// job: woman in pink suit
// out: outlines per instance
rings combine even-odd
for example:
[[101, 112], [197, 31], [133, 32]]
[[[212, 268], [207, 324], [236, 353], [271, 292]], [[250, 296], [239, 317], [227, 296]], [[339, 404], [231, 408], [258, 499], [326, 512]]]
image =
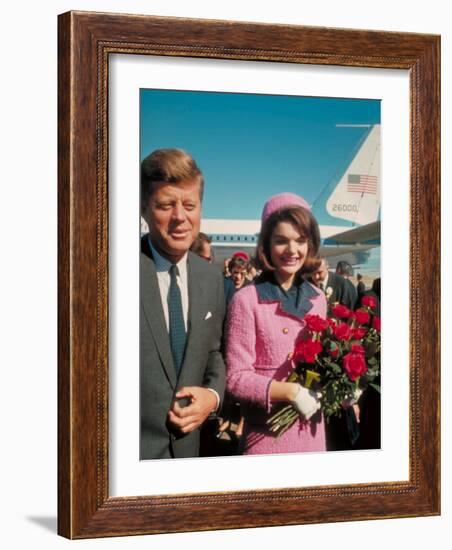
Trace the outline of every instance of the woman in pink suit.
[[[320, 263], [318, 256], [320, 237], [317, 223], [304, 199], [291, 193], [282, 193], [267, 200], [262, 215], [262, 225], [257, 250], [258, 260], [263, 271], [256, 283], [243, 288], [235, 294], [229, 308], [226, 337], [227, 390], [244, 405], [245, 429], [242, 440], [244, 454], [261, 454], [318, 451], [326, 451], [324, 422], [320, 410], [319, 395], [295, 383], [284, 382], [292, 369], [291, 354], [298, 340], [306, 337], [304, 316], [309, 312], [325, 318], [327, 306], [324, 293], [303, 278], [317, 269]], [[266, 423], [273, 405], [278, 402], [292, 403], [299, 412], [299, 420], [279, 438], [269, 432]]]

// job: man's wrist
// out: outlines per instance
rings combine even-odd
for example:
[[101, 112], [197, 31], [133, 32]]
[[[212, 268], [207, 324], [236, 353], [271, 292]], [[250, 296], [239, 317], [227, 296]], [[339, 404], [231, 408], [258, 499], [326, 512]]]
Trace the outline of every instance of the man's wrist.
[[215, 396], [216, 402], [215, 406], [211, 412], [218, 412], [219, 407], [220, 403], [220, 397], [217, 391], [212, 388], [204, 388], [207, 390], [211, 392]]

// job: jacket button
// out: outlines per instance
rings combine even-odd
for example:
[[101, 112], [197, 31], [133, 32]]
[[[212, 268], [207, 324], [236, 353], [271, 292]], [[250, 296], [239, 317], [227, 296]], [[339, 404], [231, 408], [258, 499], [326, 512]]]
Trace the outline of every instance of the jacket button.
[[288, 334], [289, 330], [288, 328], [283, 328], [282, 332], [285, 334]]

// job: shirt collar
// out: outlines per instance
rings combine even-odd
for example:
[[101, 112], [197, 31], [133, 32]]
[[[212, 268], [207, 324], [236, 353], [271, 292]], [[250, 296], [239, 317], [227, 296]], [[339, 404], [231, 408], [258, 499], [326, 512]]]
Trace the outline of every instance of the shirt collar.
[[[148, 237], [148, 241], [154, 260], [157, 273], [165, 272], [168, 273], [172, 263], [161, 255], [159, 253], [153, 245], [151, 241], [150, 237]], [[176, 264], [178, 268], [180, 276], [183, 280], [186, 280], [187, 270], [187, 261], [188, 253], [187, 251], [178, 263]]]
[[312, 299], [318, 295], [317, 291], [307, 282], [303, 280], [297, 287], [297, 295], [295, 303], [291, 300], [287, 298], [287, 294], [276, 282], [273, 277], [271, 277], [255, 284], [259, 302], [279, 302], [279, 309], [289, 315], [299, 318], [303, 318], [313, 307]]

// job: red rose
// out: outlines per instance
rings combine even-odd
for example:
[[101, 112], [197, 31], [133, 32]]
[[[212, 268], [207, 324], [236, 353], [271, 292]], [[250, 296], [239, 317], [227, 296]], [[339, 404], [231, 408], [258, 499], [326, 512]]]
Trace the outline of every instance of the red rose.
[[321, 343], [317, 341], [305, 340], [297, 343], [294, 351], [294, 360], [297, 362], [314, 363], [318, 354], [323, 350]]
[[340, 324], [334, 327], [333, 329], [333, 333], [335, 337], [339, 340], [348, 340], [351, 338], [352, 332], [349, 326], [345, 323], [340, 323]]
[[376, 316], [373, 319], [372, 324], [372, 328], [379, 332], [381, 331], [381, 321], [380, 317]]
[[352, 329], [352, 335], [351, 339], [354, 340], [361, 340], [365, 336], [367, 331], [366, 328], [361, 328]]
[[328, 328], [328, 324], [326, 320], [322, 318], [318, 315], [306, 315], [304, 319], [305, 320], [307, 329], [311, 332], [322, 332]]
[[370, 309], [374, 309], [375, 308], [377, 303], [375, 298], [369, 295], [365, 296], [361, 299], [361, 305], [369, 307]]
[[343, 357], [343, 366], [344, 370], [347, 374], [350, 380], [354, 381], [362, 375], [366, 373], [367, 369], [364, 353], [360, 353], [350, 352]]
[[338, 304], [332, 308], [332, 313], [338, 318], [348, 319], [349, 318], [353, 316], [353, 314], [351, 310], [345, 306]]
[[358, 344], [352, 344], [351, 349], [351, 353], [358, 353], [365, 354], [365, 350], [364, 347]]
[[368, 324], [370, 320], [370, 314], [366, 311], [362, 309], [359, 309], [355, 312], [354, 316], [356, 320], [360, 325], [364, 324]]

